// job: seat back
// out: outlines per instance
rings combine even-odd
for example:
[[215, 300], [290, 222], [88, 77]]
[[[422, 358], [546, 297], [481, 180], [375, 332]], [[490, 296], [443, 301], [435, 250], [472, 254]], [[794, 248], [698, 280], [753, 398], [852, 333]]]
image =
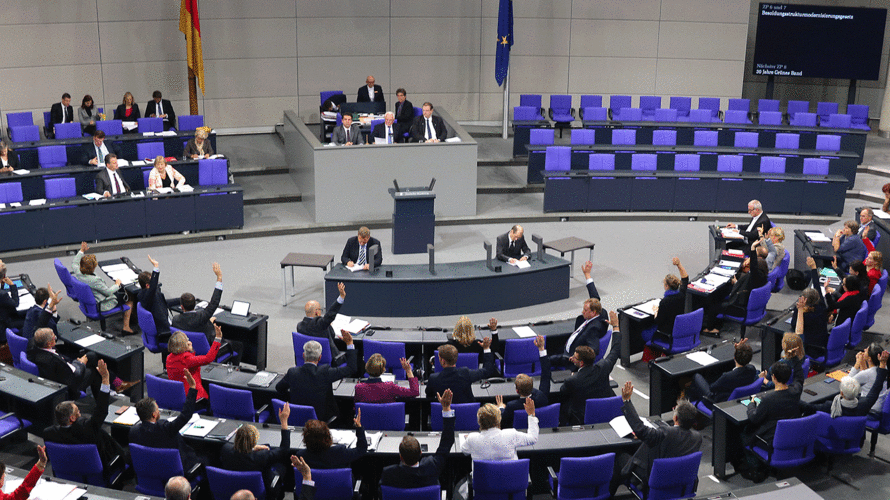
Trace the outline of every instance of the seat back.
[[799, 112], [790, 117], [790, 125], [794, 126], [803, 127], [815, 127], [817, 123], [817, 115], [813, 113]]
[[164, 142], [154, 141], [152, 142], [141, 142], [137, 143], [137, 156], [139, 160], [144, 159], [153, 160], [158, 156], [165, 157]]
[[405, 428], [405, 402], [396, 402], [394, 403], [375, 404], [371, 403], [355, 403], [356, 408], [361, 411], [362, 426], [367, 429], [372, 430], [382, 430], [403, 431]]
[[163, 131], [163, 118], [150, 118], [141, 118], [137, 119], [138, 132], [143, 134], [147, 132], [155, 132], [155, 133]]
[[40, 128], [36, 125], [29, 125], [27, 126], [17, 126], [9, 128], [10, 140], [13, 142], [35, 142], [40, 141]]
[[580, 113], [583, 120], [594, 121], [608, 121], [608, 109], [603, 107], [591, 107], [583, 108], [580, 109]]
[[[352, 471], [349, 467], [339, 469], [312, 469], [312, 478], [315, 483], [316, 490], [314, 500], [340, 500], [353, 498], [353, 484]], [[296, 481], [294, 499], [299, 499], [302, 486], [302, 481]], [[295, 477], [300, 477], [300, 472], [294, 469]]]
[[571, 129], [571, 145], [591, 145], [595, 144], [595, 131], [590, 129]]
[[820, 125], [825, 127], [832, 128], [851, 128], [851, 116], [847, 114], [830, 114], [827, 121], [823, 121]]
[[784, 419], [777, 422], [773, 443], [773, 451], [769, 462], [772, 467], [781, 468], [794, 467], [805, 464], [815, 458], [814, 445], [817, 435], [824, 434], [824, 427], [827, 423], [819, 415], [815, 414], [810, 416], [794, 419]]
[[674, 171], [692, 171], [696, 172], [700, 171], [700, 155], [696, 154], [678, 154], [675, 158], [675, 162]]
[[660, 458], [653, 461], [648, 480], [648, 500], [654, 500], [689, 498], [695, 496], [698, 483], [697, 474], [703, 452], [696, 452], [685, 456], [670, 458]]
[[704, 310], [700, 308], [689, 313], [678, 315], [675, 319], [672, 335], [673, 339], [672, 350], [673, 353], [684, 352], [696, 347], [700, 344], [700, 340], [699, 335], [702, 328]]
[[611, 95], [609, 102], [609, 110], [614, 120], [621, 108], [628, 108], [632, 107], [632, 100], [631, 96], [625, 95]]
[[525, 338], [521, 339], [509, 339], [504, 342], [504, 377], [514, 377], [521, 373], [531, 376], [540, 375], [541, 371], [540, 360], [540, 355], [538, 349], [534, 344], [534, 338]]
[[761, 125], [781, 125], [783, 120], [782, 113], [778, 111], [760, 111], [758, 117], [758, 123]]
[[868, 311], [865, 323], [863, 328], [871, 328], [875, 321], [875, 314], [882, 306], [882, 299], [886, 284], [886, 270], [883, 270], [882, 280], [883, 278], [884, 280], [883, 286], [880, 281], [875, 285], [868, 300]]
[[598, 108], [602, 107], [602, 95], [581, 95], [580, 100], [579, 108], [583, 109], [586, 108]]
[[59, 123], [55, 124], [55, 139], [69, 139], [80, 138], [82, 135], [81, 126], [79, 122], [73, 122], [69, 123]]
[[74, 278], [72, 282], [75, 293], [78, 298], [80, 308], [83, 314], [88, 318], [93, 320], [97, 320], [101, 318], [95, 299], [95, 297], [88, 285]]
[[571, 147], [567, 146], [548, 146], [545, 151], [545, 171], [562, 171], [571, 169]]
[[122, 120], [101, 120], [96, 123], [96, 129], [104, 131], [108, 135], [122, 135], [123, 133]]
[[710, 97], [699, 97], [699, 109], [707, 109], [710, 113], [712, 121], [719, 121], [720, 98]]
[[201, 356], [206, 354], [210, 351], [210, 346], [207, 340], [206, 335], [202, 332], [194, 332], [177, 329], [173, 329], [183, 333], [187, 336], [188, 340], [192, 342], [192, 346], [195, 354]]
[[544, 129], [530, 129], [530, 144], [535, 145], [550, 145], [554, 144], [554, 134], [555, 130], [551, 128]]
[[624, 108], [620, 108], [617, 114], [613, 114], [613, 120], [620, 121], [642, 121], [643, 117], [641, 108], [635, 108], [628, 107]]
[[[543, 407], [535, 409], [535, 414], [539, 421], [539, 428], [548, 428], [559, 427], [559, 423], [560, 403], [555, 403]], [[528, 415], [524, 409], [514, 411], [513, 429], [528, 429]]]
[[204, 115], [183, 115], [178, 117], [178, 130], [183, 131], [193, 131], [200, 127], [204, 126]]
[[677, 110], [677, 116], [681, 119], [689, 117], [691, 109], [691, 97], [671, 97], [669, 101], [669, 108]]
[[167, 343], [158, 343], [156, 326], [152, 314], [143, 307], [141, 303], [137, 303], [137, 318], [138, 324], [142, 332], [142, 339], [145, 347], [152, 353], [159, 353], [166, 349]]
[[25, 353], [27, 349], [28, 339], [20, 336], [16, 334], [7, 328], [6, 331], [6, 336], [8, 345], [13, 361], [13, 365], [18, 368], [20, 368], [20, 353]]
[[[888, 280], [888, 273], [887, 269], [882, 269], [882, 275], [877, 284], [881, 287], [882, 292], [881, 296], [883, 299], [883, 295], [887, 288]], [[876, 232], [875, 246], [879, 240], [880, 232]], [[872, 309], [870, 303], [870, 310]]]
[[728, 105], [727, 110], [738, 111], [742, 111], [746, 113], [750, 112], [750, 99], [736, 98], [729, 98], [728, 101]]
[[709, 130], [695, 130], [693, 138], [695, 146], [712, 146], [714, 147], [718, 146], [718, 132]]
[[[288, 418], [288, 424], [291, 426], [303, 427], [308, 420], [317, 420], [317, 416], [314, 407], [287, 403], [290, 405], [290, 414]], [[285, 402], [279, 399], [273, 398], [271, 401], [272, 403], [275, 422], [280, 424], [280, 421], [278, 417], [279, 412], [284, 406]]]
[[736, 132], [734, 138], [734, 147], [739, 148], [757, 148], [759, 139], [759, 132]]
[[621, 396], [613, 396], [615, 397], [586, 399], [585, 408], [584, 424], [588, 425], [608, 422], [614, 418], [622, 415], [622, 401]]
[[646, 171], [653, 171], [657, 169], [657, 154], [641, 153], [636, 153], [631, 155], [631, 170]]
[[786, 251], [781, 263], [775, 269], [779, 271], [775, 275], [776, 280], [773, 283], [772, 292], [774, 293], [778, 292], [782, 290], [784, 286], [784, 281], [789, 269], [790, 261], [790, 252]]
[[19, 362], [19, 368], [35, 376], [40, 377], [39, 369], [36, 364], [31, 361], [27, 358], [26, 352], [22, 351], [18, 356]]
[[550, 108], [554, 114], [557, 113], [563, 114], [565, 113], [569, 113], [571, 108], [571, 103], [572, 95], [550, 95]]
[[170, 477], [183, 476], [182, 462], [179, 449], [152, 448], [130, 442], [129, 448], [137, 483], [135, 489], [141, 493], [161, 497], [165, 497], [165, 486]]
[[851, 104], [847, 106], [847, 112], [851, 118], [851, 123], [853, 126], [860, 125], [868, 126], [868, 122], [869, 106], [867, 105]]
[[695, 109], [690, 111], [688, 121], [695, 123], [709, 123], [717, 120], [712, 117], [712, 112], [708, 109]]
[[636, 145], [636, 130], [630, 129], [612, 129], [612, 145]]
[[833, 114], [837, 114], [839, 109], [839, 104], [835, 102], [817, 102], [817, 113], [820, 122], [828, 121], [829, 115]]
[[803, 161], [803, 174], [808, 175], [829, 175], [829, 160], [824, 158], [805, 158]]
[[819, 134], [816, 138], [816, 150], [831, 151], [839, 151], [840, 149], [841, 137], [837, 135], [829, 135]]
[[474, 498], [478, 500], [493, 499], [501, 499], [520, 500], [524, 498], [529, 484], [529, 459], [502, 461], [474, 460], [472, 479]]
[[[458, 358], [455, 366], [459, 368], [461, 367], [465, 367], [469, 369], [479, 369], [479, 354], [470, 352], [468, 353], [458, 353]], [[442, 371], [442, 367], [439, 360], [438, 354], [438, 350], [434, 350], [433, 363], [434, 372], [437, 373]]]
[[542, 95], [536, 94], [521, 94], [520, 97], [520, 106], [526, 106], [533, 107], [538, 109], [542, 108]]
[[374, 354], [380, 354], [386, 361], [387, 371], [394, 374], [397, 380], [405, 380], [407, 377], [405, 370], [401, 368], [400, 358], [406, 358], [405, 349], [405, 344], [401, 342], [384, 342], [367, 339], [363, 339], [363, 349], [365, 363]]
[[441, 496], [441, 487], [436, 485], [418, 488], [401, 488], [390, 486], [380, 485], [382, 500], [439, 500]]
[[13, 203], [19, 203], [23, 201], [21, 182], [8, 182], [0, 184], [0, 203], [4, 203], [8, 204]]
[[833, 418], [823, 412], [817, 412], [821, 420], [820, 428], [824, 429], [824, 433], [817, 435], [816, 449], [832, 454], [854, 454], [860, 451], [865, 433], [867, 416], [844, 416]]
[[747, 124], [752, 123], [748, 119], [748, 112], [739, 110], [726, 110], [724, 113], [724, 122], [731, 124]]
[[54, 145], [52, 146], [40, 146], [37, 148], [38, 154], [38, 161], [41, 168], [55, 168], [67, 166], [67, 158], [66, 147], [61, 145]]
[[[454, 430], [459, 431], [475, 431], [479, 429], [477, 417], [478, 411], [480, 407], [480, 403], [470, 403], [452, 404], [451, 408], [455, 413], [455, 421]], [[443, 428], [443, 421], [441, 404], [437, 402], [432, 402], [430, 412], [430, 426], [433, 431], [441, 431]]]
[[33, 114], [30, 112], [17, 112], [13, 113], [6, 113], [7, 121], [7, 127], [11, 128], [15, 127], [24, 126], [34, 126]]
[[654, 110], [654, 121], [659, 122], [675, 122], [679, 120], [678, 116], [678, 112], [676, 109], [664, 108], [659, 108]]
[[758, 99], [758, 113], [769, 112], [780, 112], [780, 101], [772, 99]]
[[[265, 487], [262, 472], [254, 471], [244, 472], [230, 471], [210, 466], [206, 466], [207, 477], [211, 493], [213, 498], [221, 500], [230, 498], [233, 494], [242, 489], [250, 490], [254, 495], [257, 500], [265, 500]], [[313, 470], [313, 479], [316, 479], [316, 470]], [[300, 477], [298, 471], [296, 477]], [[299, 486], [303, 483], [298, 482]]]
[[609, 497], [609, 486], [613, 473], [615, 458], [615, 452], [592, 457], [561, 457], [558, 478], [558, 486], [557, 499], [600, 499]]
[[744, 386], [737, 387], [732, 391], [727, 399], [728, 401], [737, 399], [756, 394], [761, 391], [764, 381], [762, 378], [759, 378], [752, 383]]
[[659, 96], [640, 96], [640, 109], [645, 120], [650, 120], [654, 119], [656, 109], [661, 108], [661, 104], [662, 98]]
[[760, 163], [760, 173], [770, 173], [783, 174], [785, 173], [786, 159], [785, 157], [768, 156], [762, 156]]
[[849, 340], [849, 347], [854, 348], [861, 342], [863, 330], [865, 326], [869, 312], [869, 301], [863, 301], [858, 311], [854, 316], [851, 326], [851, 330]]
[[74, 279], [70, 272], [57, 257], [54, 261], [54, 266], [60, 280], [65, 286], [67, 295], [71, 298], [76, 301], [77, 299], [72, 286], [72, 282]]
[[515, 106], [514, 109], [513, 121], [532, 121], [540, 119], [539, 108], [528, 106]]
[[676, 145], [677, 130], [667, 130], [659, 129], [653, 131], [653, 145], [667, 145], [671, 146]]
[[800, 134], [791, 133], [777, 133], [775, 140], [775, 148], [780, 149], [799, 149]]
[[64, 178], [45, 179], [45, 197], [48, 199], [61, 199], [72, 198], [76, 196], [76, 191], [75, 178], [68, 177]]
[[294, 350], [295, 362], [296, 366], [302, 366], [305, 362], [303, 358], [303, 345], [309, 341], [316, 341], [320, 343], [322, 348], [321, 356], [319, 361], [319, 365], [329, 365], [333, 360], [329, 342], [327, 339], [309, 336], [296, 332], [292, 332], [292, 338]]
[[165, 379], [147, 373], [145, 377], [145, 385], [147, 396], [153, 398], [156, 402], [159, 408], [177, 411], [182, 411], [186, 398], [183, 383], [179, 381]]
[[852, 318], [847, 318], [841, 325], [837, 325], [831, 329], [826, 348], [826, 353], [824, 357], [814, 358], [823, 364], [825, 368], [836, 366], [841, 362], [846, 352], [845, 347], [849, 339], [851, 331]]
[[765, 285], [751, 290], [748, 301], [747, 308], [747, 313], [745, 323], [749, 325], [755, 324], [761, 320], [765, 315], [767, 305], [771, 296], [772, 282]]
[[320, 91], [320, 105], [322, 105], [330, 98], [336, 95], [344, 94], [342, 90], [329, 90], [325, 91]]
[[46, 442], [46, 453], [53, 466], [53, 473], [55, 477], [70, 481], [103, 487], [107, 485], [103, 475], [103, 467], [96, 444], [66, 444], [51, 442]]
[[228, 418], [245, 421], [255, 421], [255, 410], [251, 391], [224, 387], [211, 383], [209, 386], [209, 391], [211, 410], [214, 416], [220, 418]]
[[199, 185], [203, 186], [224, 185], [228, 185], [228, 160], [224, 159], [204, 159], [198, 161], [199, 173]]
[[615, 170], [615, 154], [611, 153], [594, 153], [589, 155], [589, 170]]
[[787, 112], [790, 119], [794, 119], [795, 115], [799, 113], [809, 113], [809, 108], [810, 104], [809, 101], [789, 100], [787, 107]]

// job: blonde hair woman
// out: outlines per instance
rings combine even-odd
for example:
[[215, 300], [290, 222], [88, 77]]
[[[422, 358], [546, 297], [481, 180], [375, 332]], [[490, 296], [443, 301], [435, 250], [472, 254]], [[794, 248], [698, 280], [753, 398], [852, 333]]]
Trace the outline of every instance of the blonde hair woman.
[[221, 328], [218, 324], [214, 324], [216, 336], [206, 355], [195, 355], [192, 343], [183, 332], [175, 332], [168, 341], [168, 349], [170, 353], [167, 358], [166, 365], [169, 380], [183, 380], [184, 390], [188, 392], [188, 384], [184, 379], [184, 372], [188, 370], [196, 382], [196, 387], [198, 391], [198, 399], [209, 399], [209, 396], [203, 386], [201, 378], [201, 367], [214, 361], [221, 346], [222, 336]]
[[123, 97], [122, 104], [117, 107], [114, 113], [114, 119], [125, 121], [135, 121], [142, 117], [138, 104], [136, 104], [133, 96], [130, 92], [126, 92]]
[[196, 159], [208, 158], [215, 153], [214, 152], [210, 143], [208, 140], [208, 133], [203, 129], [198, 129], [195, 134], [195, 137], [188, 141], [184, 151], [185, 158]]
[[285, 404], [278, 413], [280, 423], [281, 437], [279, 446], [274, 448], [264, 445], [258, 445], [259, 433], [255, 426], [248, 424], [242, 426], [236, 431], [233, 443], [226, 443], [221, 452], [221, 464], [224, 469], [234, 471], [255, 471], [262, 472], [266, 488], [269, 493], [266, 498], [280, 498], [279, 494], [284, 481], [279, 482], [273, 491], [272, 479], [283, 471], [284, 464], [289, 463], [290, 451], [290, 431], [288, 425], [288, 420], [290, 413], [290, 405]]
[[157, 156], [154, 161], [154, 166], [149, 175], [149, 182], [148, 189], [155, 191], [162, 187], [167, 187], [179, 189], [187, 183], [185, 177], [171, 166], [167, 164], [163, 156]]

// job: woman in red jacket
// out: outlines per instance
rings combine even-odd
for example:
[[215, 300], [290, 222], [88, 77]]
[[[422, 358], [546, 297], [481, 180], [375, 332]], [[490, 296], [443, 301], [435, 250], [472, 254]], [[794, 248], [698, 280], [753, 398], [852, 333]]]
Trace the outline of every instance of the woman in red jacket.
[[[209, 399], [208, 395], [202, 384], [201, 377], [201, 367], [215, 361], [222, 342], [222, 333], [219, 325], [215, 324], [215, 339], [208, 352], [200, 356], [195, 354], [192, 343], [184, 333], [178, 332], [171, 336], [168, 342], [168, 349], [170, 353], [167, 358], [167, 372], [169, 380], [184, 380], [184, 371], [188, 369], [196, 383], [198, 394], [198, 399]], [[189, 388], [188, 382], [183, 382], [186, 394]]]
[[882, 276], [882, 253], [879, 251], [871, 251], [863, 263], [864, 263], [867, 269], [867, 275], [869, 280], [868, 289], [869, 296]]
[[[45, 451], [45, 447], [37, 445], [37, 449], [39, 457], [38, 461], [32, 468], [20, 486], [15, 489], [12, 493], [7, 494], [0, 492], [0, 500], [26, 500], [42, 474], [47, 464], [47, 457]], [[5, 472], [7, 467], [0, 461], [0, 490], [5, 483], [6, 476]]]

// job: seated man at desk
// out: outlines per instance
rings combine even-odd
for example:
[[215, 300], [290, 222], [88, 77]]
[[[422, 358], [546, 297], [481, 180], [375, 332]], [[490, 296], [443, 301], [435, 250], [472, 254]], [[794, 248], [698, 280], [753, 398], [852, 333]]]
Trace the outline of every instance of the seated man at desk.
[[38, 288], [34, 295], [35, 303], [27, 312], [25, 320], [21, 332], [22, 336], [28, 339], [32, 339], [39, 328], [48, 328], [54, 332], [57, 336], [57, 323], [60, 318], [57, 312], [57, 305], [62, 301], [61, 291], [53, 292], [52, 288], [48, 283], [47, 288]]
[[371, 135], [375, 140], [368, 139], [370, 144], [377, 144], [376, 138], [383, 139], [388, 144], [405, 142], [403, 136], [394, 122], [395, 118], [393, 112], [386, 112], [384, 116], [384, 123], [377, 124], [374, 128]]
[[313, 300], [306, 303], [305, 308], [306, 317], [298, 323], [296, 332], [301, 334], [324, 339], [329, 343], [332, 359], [332, 365], [337, 365], [342, 364], [341, 353], [335, 341], [336, 335], [331, 325], [335, 319], [345, 299], [346, 294], [345, 290], [345, 286], [341, 281], [338, 285], [339, 296], [334, 304], [330, 306], [327, 312], [324, 313], [319, 302]]
[[290, 368], [275, 388], [282, 398], [292, 404], [304, 405], [313, 407], [319, 420], [328, 421], [333, 417], [339, 417], [339, 410], [333, 394], [332, 383], [347, 377], [355, 376], [357, 369], [357, 361], [355, 348], [352, 337], [347, 331], [343, 330], [342, 334], [346, 347], [346, 366], [339, 367], [327, 366], [318, 366], [321, 355], [321, 345], [315, 341], [307, 341], [303, 347], [303, 357], [305, 364], [301, 366]]
[[19, 303], [19, 297], [18, 288], [12, 280], [7, 275], [7, 267], [0, 259], [0, 339], [2, 339], [2, 343], [6, 343], [6, 329], [21, 329], [24, 323], [24, 318], [20, 316], [17, 310]]
[[686, 401], [679, 402], [673, 413], [673, 426], [661, 421], [656, 422], [653, 428], [644, 424], [638, 415], [631, 401], [633, 390], [633, 383], [628, 380], [622, 388], [621, 395], [623, 402], [622, 411], [636, 438], [642, 443], [632, 457], [626, 453], [617, 455], [612, 480], [610, 484], [610, 493], [613, 499], [619, 486], [629, 481], [634, 474], [647, 483], [654, 459], [680, 457], [697, 452], [701, 449], [702, 435], [692, 427], [697, 419], [697, 410]]
[[[125, 451], [118, 442], [109, 435], [102, 427], [108, 412], [110, 392], [110, 376], [104, 361], [99, 360], [96, 366], [97, 371], [101, 377], [101, 382], [94, 394], [96, 406], [90, 418], [82, 416], [78, 407], [73, 401], [64, 401], [55, 406], [55, 425], [45, 428], [43, 437], [45, 441], [64, 444], [95, 444], [106, 473], [111, 472], [111, 466], [122, 469], [125, 462], [129, 462]], [[120, 458], [125, 459], [121, 463]]]
[[153, 93], [153, 100], [148, 102], [145, 109], [145, 117], [158, 117], [163, 119], [163, 127], [165, 131], [175, 127], [176, 121], [176, 115], [170, 101], [162, 98], [162, 93], [156, 89]]
[[385, 102], [383, 91], [381, 86], [376, 84], [375, 76], [369, 75], [366, 79], [366, 85], [359, 88], [357, 92], [357, 97], [356, 102]]
[[483, 352], [483, 369], [472, 369], [465, 367], [457, 367], [458, 353], [456, 347], [446, 344], [438, 347], [439, 362], [443, 370], [430, 376], [425, 389], [426, 397], [431, 401], [439, 394], [443, 393], [447, 388], [453, 392], [453, 400], [454, 404], [469, 403], [476, 401], [472, 389], [472, 384], [483, 379], [495, 376], [497, 372], [494, 361], [494, 356], [490, 348], [492, 341], [491, 337], [485, 337], [482, 342]]
[[331, 143], [335, 145], [345, 145], [347, 146], [364, 144], [364, 142], [360, 128], [358, 124], [354, 124], [351, 114], [345, 114], [342, 118], [342, 125], [339, 127], [335, 127], [331, 135]]
[[130, 186], [123, 180], [118, 171], [118, 162], [117, 155], [111, 152], [104, 158], [105, 168], [97, 174], [95, 180], [96, 192], [101, 193], [106, 198], [130, 192]]
[[610, 322], [608, 313], [603, 311], [598, 292], [591, 276], [592, 262], [588, 261], [581, 266], [586, 280], [586, 285], [590, 298], [584, 302], [581, 314], [576, 318], [575, 329], [568, 339], [564, 351], [550, 356], [550, 363], [552, 367], [578, 366], [569, 359], [576, 350], [578, 346], [586, 345], [594, 351], [599, 351], [599, 340], [607, 334]]
[[[863, 243], [867, 246], [874, 241], [877, 231], [875, 224], [873, 223], [874, 211], [870, 208], [866, 208], [861, 209], [859, 216], [859, 222], [860, 226], [858, 230], [858, 235], [863, 239]], [[874, 250], [871, 247], [869, 251]], [[867, 242], [864, 240], [870, 240]]]
[[369, 229], [363, 226], [359, 228], [357, 236], [351, 237], [347, 241], [341, 256], [341, 263], [347, 267], [352, 267], [355, 265], [363, 265], [365, 270], [369, 270], [368, 257], [368, 252], [370, 248], [376, 245], [377, 251], [374, 260], [375, 269], [382, 264], [382, 247], [379, 240], [372, 237]]
[[609, 321], [613, 329], [612, 345], [609, 354], [596, 362], [598, 347], [594, 348], [587, 345], [580, 345], [574, 349], [574, 353], [570, 360], [577, 368], [576, 372], [565, 380], [559, 392], [567, 399], [561, 406], [560, 425], [578, 425], [583, 424], [587, 399], [613, 397], [614, 393], [610, 386], [610, 374], [620, 355], [620, 343], [621, 335], [616, 311], [610, 311], [609, 316]]
[[[759, 234], [758, 227], [764, 233], [768, 232], [772, 225], [767, 215], [763, 212], [762, 205], [758, 200], [751, 200], [748, 204], [748, 213], [752, 218], [748, 225], [744, 230], [732, 223], [727, 224], [726, 228], [735, 228], [739, 229], [739, 233], [744, 239], [744, 243], [750, 244], [759, 239]], [[732, 245], [744, 247], [745, 245], [738, 245]]]
[[108, 154], [112, 153], [118, 157], [122, 155], [119, 145], [112, 142], [105, 144], [106, 133], [101, 130], [96, 130], [92, 137], [92, 142], [83, 145], [81, 161], [84, 164], [105, 167], [105, 159]]
[[743, 339], [734, 345], [735, 349], [734, 356], [735, 367], [730, 371], [723, 373], [715, 382], [709, 383], [699, 372], [694, 375], [693, 382], [687, 391], [688, 399], [692, 401], [702, 400], [710, 407], [715, 403], [724, 402], [736, 388], [752, 384], [758, 377], [758, 373], [755, 367], [750, 364], [753, 357], [753, 349], [747, 343], [747, 339]]
[[434, 143], [444, 141], [447, 137], [447, 131], [443, 119], [437, 115], [433, 115], [433, 105], [429, 102], [425, 102], [422, 107], [422, 115], [414, 118], [410, 131], [410, 136], [413, 142], [427, 142]]
[[520, 374], [516, 376], [514, 383], [519, 398], [504, 404], [502, 395], [496, 395], [496, 404], [501, 411], [503, 424], [505, 428], [513, 427], [514, 412], [524, 408], [524, 402], [526, 398], [531, 398], [534, 402], [536, 408], [543, 408], [549, 404], [548, 396], [550, 392], [551, 374], [549, 359], [546, 352], [544, 336], [537, 336], [534, 342], [539, 351], [541, 371], [540, 381], [538, 390], [533, 387], [534, 380], [526, 374]]
[[496, 259], [513, 264], [518, 261], [525, 261], [529, 259], [531, 252], [524, 238], [524, 231], [521, 225], [514, 225], [509, 232], [498, 236], [496, 240]]
[[190, 421], [195, 410], [197, 396], [196, 381], [188, 370], [183, 371], [185, 381], [190, 385], [182, 410], [176, 418], [172, 420], [161, 418], [161, 412], [154, 398], [146, 397], [137, 402], [135, 406], [140, 421], [129, 429], [129, 443], [136, 444], [152, 448], [178, 449], [181, 457], [183, 470], [187, 473], [202, 462], [197, 455], [192, 447], [185, 443], [180, 431]]
[[180, 299], [178, 298], [167, 300], [161, 291], [159, 281], [159, 263], [148, 255], [148, 258], [154, 268], [151, 273], [144, 271], [138, 275], [139, 290], [137, 294], [137, 300], [145, 310], [150, 312], [153, 318], [157, 334], [157, 341], [166, 343], [170, 336], [170, 318], [169, 307], [180, 305]]
[[61, 123], [69, 123], [74, 122], [75, 116], [71, 104], [71, 96], [68, 92], [62, 94], [61, 102], [55, 103], [51, 106], [50, 117], [50, 128], [54, 138], [55, 129], [54, 125]]
[[844, 227], [838, 230], [835, 234], [832, 240], [832, 246], [837, 256], [838, 267], [845, 269], [850, 266], [851, 263], [864, 261], [867, 255], [867, 249], [861, 238], [856, 235], [859, 230], [859, 224], [852, 220], [849, 220], [844, 223]]

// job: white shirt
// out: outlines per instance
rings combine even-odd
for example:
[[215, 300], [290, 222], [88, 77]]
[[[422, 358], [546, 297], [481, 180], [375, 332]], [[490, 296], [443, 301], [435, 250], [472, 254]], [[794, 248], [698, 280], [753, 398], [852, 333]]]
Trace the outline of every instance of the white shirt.
[[104, 166], [105, 164], [104, 160], [105, 156], [109, 153], [104, 141], [101, 146], [96, 146], [94, 142], [93, 146], [97, 151], [97, 166]]
[[432, 121], [432, 115], [428, 118], [424, 117], [425, 122], [424, 127], [424, 137], [427, 138], [427, 123], [429, 126], [429, 136], [430, 136], [427, 140], [432, 140], [437, 139], [437, 137], [434, 125]]
[[375, 87], [372, 85], [367, 87], [370, 101], [375, 101]]
[[762, 211], [759, 215], [753, 218], [752, 219], [747, 228], [746, 231], [750, 232], [754, 229], [763, 213]]
[[[116, 171], [111, 170], [106, 167], [106, 172], [108, 175], [111, 186], [109, 192], [113, 195], [119, 194], [125, 190], [122, 178], [118, 175]], [[121, 189], [122, 190], [118, 191], [118, 181]], [[115, 181], [117, 176], [117, 182]]]
[[535, 444], [538, 439], [539, 429], [538, 418], [534, 416], [528, 416], [528, 433], [520, 432], [514, 429], [504, 429], [494, 428], [475, 433], [469, 434], [466, 439], [461, 445], [461, 451], [465, 454], [471, 455], [472, 460], [517, 460], [518, 456], [516, 452], [517, 447]]

